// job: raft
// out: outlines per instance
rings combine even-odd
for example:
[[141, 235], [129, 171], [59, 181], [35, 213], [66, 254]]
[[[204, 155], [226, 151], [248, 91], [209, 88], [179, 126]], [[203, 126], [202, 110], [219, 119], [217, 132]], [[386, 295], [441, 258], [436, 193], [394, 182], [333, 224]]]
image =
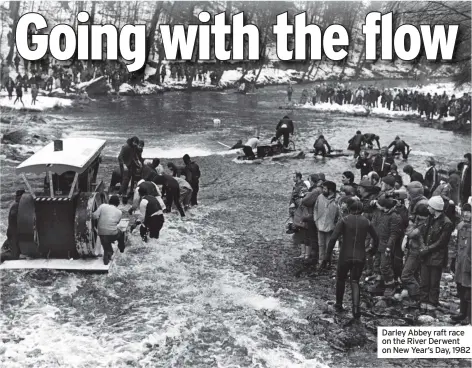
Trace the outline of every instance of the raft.
[[[56, 270], [75, 271], [97, 273], [107, 273], [112, 262], [105, 266], [101, 257], [99, 258], [75, 259], [76, 260], [60, 259], [32, 259], [26, 258], [6, 261], [0, 264], [0, 270], [15, 269], [45, 269]], [[116, 249], [114, 249], [116, 256]]]
[[249, 159], [245, 156], [239, 156], [231, 161], [238, 164], [260, 164], [264, 161], [278, 161], [286, 159], [301, 159], [305, 158], [305, 152], [298, 150], [290, 152], [282, 153], [275, 155], [261, 158]]
[[[337, 149], [333, 149], [335, 150], [331, 150], [331, 153], [325, 155], [324, 157], [328, 158], [347, 157], [351, 156], [352, 155], [349, 151], [345, 150]], [[308, 151], [311, 153], [312, 153], [316, 152], [313, 150]], [[323, 155], [316, 155], [313, 157], [321, 156]]]

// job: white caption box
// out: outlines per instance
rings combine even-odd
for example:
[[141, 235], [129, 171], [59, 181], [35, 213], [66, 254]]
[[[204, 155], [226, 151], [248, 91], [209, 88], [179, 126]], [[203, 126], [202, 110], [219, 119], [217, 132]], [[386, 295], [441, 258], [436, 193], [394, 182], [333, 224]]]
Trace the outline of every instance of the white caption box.
[[378, 327], [377, 344], [377, 358], [426, 358], [430, 359], [439, 358], [472, 358], [472, 326], [444, 327]]

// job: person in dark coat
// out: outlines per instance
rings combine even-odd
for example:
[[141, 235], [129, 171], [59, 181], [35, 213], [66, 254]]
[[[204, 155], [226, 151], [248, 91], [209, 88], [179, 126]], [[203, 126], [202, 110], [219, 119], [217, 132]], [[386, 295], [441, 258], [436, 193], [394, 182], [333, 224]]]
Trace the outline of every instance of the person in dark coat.
[[394, 141], [386, 148], [389, 149], [393, 146], [392, 155], [394, 157], [397, 152], [401, 152], [402, 154], [403, 159], [407, 160], [410, 150], [410, 149], [409, 145], [405, 142], [398, 136], [396, 136]]
[[185, 213], [181, 205], [180, 198], [180, 188], [178, 183], [176, 179], [172, 176], [165, 174], [160, 175], [154, 175], [150, 180], [158, 185], [162, 185], [162, 196], [166, 196], [166, 209], [163, 211], [166, 213], [170, 213], [172, 208], [172, 204], [174, 203], [180, 213], [181, 217], [185, 217]]
[[371, 133], [365, 133], [364, 136], [366, 147], [372, 149], [375, 141], [377, 144], [378, 149], [380, 150], [380, 145], [379, 141], [380, 137], [378, 135]]
[[[126, 144], [122, 146], [121, 150], [118, 157], [118, 161], [120, 169], [120, 173], [122, 180], [119, 193], [122, 195], [126, 195], [127, 193], [130, 180], [133, 180], [135, 174], [138, 168], [137, 160], [137, 152], [136, 152], [139, 141], [138, 137], [135, 136], [127, 140]], [[125, 174], [124, 167], [126, 166], [128, 172], [126, 176]], [[133, 189], [133, 183], [132, 181], [131, 192]]]
[[471, 321], [471, 269], [471, 207], [469, 203], [467, 203], [462, 206], [462, 220], [457, 227], [457, 240], [455, 252], [455, 257], [451, 265], [451, 269], [455, 276], [457, 291], [460, 301], [460, 313], [450, 318], [455, 322], [460, 322], [464, 325], [469, 325]]
[[420, 250], [421, 262], [421, 281], [420, 288], [422, 308], [427, 309], [435, 309], [439, 304], [440, 280], [441, 282], [442, 269], [447, 263], [448, 249], [448, 245], [452, 232], [454, 228], [452, 223], [443, 212], [444, 208], [444, 202], [441, 197], [435, 196], [428, 200], [428, 208], [431, 214], [426, 228], [425, 243], [425, 248]]
[[[17, 101], [20, 101], [24, 108], [24, 102], [22, 101], [23, 93], [23, 86], [20, 80], [16, 85], [16, 100], [15, 98], [14, 103], [15, 105]], [[26, 85], [25, 86], [26, 88]]]
[[145, 144], [143, 140], [139, 140], [138, 145], [136, 149], [137, 159], [138, 157], [139, 162], [141, 162], [141, 167], [144, 163], [144, 158], [142, 157], [144, 146]]
[[[324, 157], [327, 153], [331, 153], [331, 148], [327, 141], [326, 140], [323, 135], [320, 135], [313, 145], [314, 149], [314, 154], [315, 156], [319, 154], [320, 154]], [[326, 149], [327, 147], [328, 151]]]
[[13, 95], [13, 91], [15, 87], [15, 84], [12, 78], [8, 77], [8, 79], [6, 83], [6, 87], [8, 94], [9, 100], [11, 100]]
[[393, 156], [389, 155], [387, 147], [382, 147], [380, 154], [375, 156], [373, 162], [373, 167], [374, 171], [378, 174], [380, 178], [382, 178], [388, 175], [390, 171], [391, 167], [391, 165], [395, 163], [394, 160]]
[[193, 191], [192, 193], [191, 202], [192, 206], [198, 205], [197, 197], [199, 190], [199, 181], [201, 174], [198, 164], [192, 161], [189, 155], [185, 154], [183, 157], [183, 161], [185, 165], [184, 173], [187, 181], [191, 186]]
[[455, 273], [455, 280], [460, 300], [460, 314], [456, 316], [452, 316], [451, 319], [456, 322], [461, 322], [465, 325], [469, 325], [471, 322], [471, 243], [471, 205], [467, 203], [462, 206], [462, 220], [457, 227], [457, 240], [455, 256], [455, 261], [451, 266], [452, 271]]
[[347, 188], [347, 187], [351, 187], [352, 188], [352, 192], [355, 193], [357, 192], [357, 187], [358, 185], [354, 182], [355, 176], [351, 171], [346, 171], [342, 173], [342, 177], [341, 178], [343, 190]]
[[372, 171], [373, 171], [373, 162], [372, 160], [369, 156], [369, 152], [365, 151], [364, 151], [362, 156], [359, 156], [357, 161], [356, 164], [356, 169], [360, 169], [361, 175], [361, 179], [362, 179], [366, 176]]
[[414, 170], [412, 166], [411, 165], [407, 165], [403, 168], [403, 172], [407, 174], [410, 178], [410, 182], [420, 182], [422, 185], [424, 182], [423, 175], [420, 173]]
[[273, 139], [272, 137], [271, 143], [276, 142], [279, 138], [283, 136], [283, 144], [284, 148], [288, 148], [290, 134], [294, 134], [294, 126], [293, 122], [288, 116], [284, 116], [279, 122], [276, 127], [276, 135]]
[[436, 168], [435, 169], [436, 162], [434, 158], [433, 157], [429, 157], [425, 162], [428, 166], [427, 170], [425, 173], [424, 178], [425, 196], [429, 198], [431, 197], [436, 189], [439, 185], [439, 174]]
[[348, 150], [350, 150], [354, 151], [354, 158], [357, 158], [360, 154], [361, 149], [362, 145], [366, 143], [365, 138], [361, 131], [357, 131], [355, 136], [354, 136], [348, 141], [349, 145], [348, 146]]
[[307, 248], [310, 248], [314, 265], [318, 265], [319, 259], [319, 254], [318, 231], [313, 216], [313, 212], [316, 201], [319, 196], [322, 195], [322, 185], [325, 180], [325, 175], [322, 173], [318, 173], [310, 176], [310, 187], [305, 195], [301, 200], [301, 205], [307, 208], [308, 212], [308, 216], [304, 217], [303, 220], [307, 225], [306, 234], [305, 244]]
[[406, 231], [407, 241], [407, 254], [403, 270], [402, 269], [401, 280], [404, 287], [408, 292], [409, 298], [409, 306], [411, 307], [418, 308], [420, 303], [419, 295], [420, 297], [419, 273], [421, 266], [420, 250], [424, 245], [424, 237], [426, 229], [427, 221], [429, 217], [429, 212], [427, 204], [419, 204], [416, 213], [415, 222], [411, 221]]
[[459, 164], [453, 164], [448, 171], [449, 176], [448, 183], [450, 187], [450, 195], [449, 193], [450, 198], [454, 201], [455, 205], [460, 205], [460, 189], [461, 173], [459, 168]]
[[160, 159], [156, 158], [154, 158], [152, 162], [153, 163], [143, 165], [143, 167], [141, 171], [141, 178], [147, 181], [150, 181], [154, 176], [159, 174], [156, 169], [160, 164]]
[[244, 147], [243, 141], [242, 140], [238, 140], [236, 144], [231, 147], [230, 150], [236, 149], [240, 149]]
[[18, 216], [19, 202], [22, 196], [26, 192], [23, 190], [17, 190], [15, 196], [15, 201], [11, 207], [9, 211], [8, 219], [7, 238], [3, 246], [4, 250], [0, 257], [0, 261], [2, 262], [5, 260], [14, 260], [19, 258], [20, 252], [18, 241]]
[[[374, 270], [376, 274], [381, 276], [380, 280], [383, 280], [385, 287], [384, 296], [389, 297], [393, 296], [394, 292], [394, 253], [398, 243], [403, 236], [404, 230], [401, 216], [396, 209], [396, 202], [389, 198], [382, 198], [377, 201], [377, 207], [379, 210], [378, 216], [373, 218], [373, 225], [379, 238], [379, 247], [374, 262]], [[378, 289], [381, 283], [379, 283], [372, 289]]]
[[471, 153], [468, 153], [463, 156], [467, 160], [462, 167], [461, 174], [461, 204], [463, 204], [467, 203], [469, 198], [471, 195]]
[[321, 267], [325, 268], [330, 259], [336, 241], [342, 236], [343, 241], [340, 247], [337, 267], [336, 290], [336, 299], [335, 310], [340, 311], [344, 310], [342, 305], [345, 289], [345, 281], [350, 273], [350, 278], [352, 297], [352, 309], [353, 317], [357, 319], [360, 318], [360, 292], [359, 283], [366, 259], [366, 254], [365, 243], [368, 233], [371, 237], [373, 246], [367, 251], [374, 253], [378, 247], [379, 239], [370, 221], [362, 215], [362, 203], [358, 201], [353, 201], [349, 208], [350, 214], [340, 220], [337, 224], [329, 241], [326, 255]]

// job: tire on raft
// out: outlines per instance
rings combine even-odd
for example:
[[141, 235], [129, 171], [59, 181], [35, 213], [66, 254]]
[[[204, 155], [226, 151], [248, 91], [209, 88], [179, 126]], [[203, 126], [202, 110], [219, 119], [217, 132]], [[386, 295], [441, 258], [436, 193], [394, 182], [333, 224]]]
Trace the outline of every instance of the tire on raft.
[[75, 243], [78, 254], [82, 257], [98, 256], [103, 254], [97, 230], [97, 220], [92, 219], [92, 214], [102, 203], [108, 203], [108, 196], [105, 192], [97, 193], [80, 193], [77, 199], [77, 203], [75, 215]]
[[40, 255], [38, 237], [36, 227], [36, 222], [35, 201], [31, 194], [26, 193], [21, 196], [20, 201], [19, 200], [17, 223], [18, 243], [21, 254], [31, 257], [39, 257]]

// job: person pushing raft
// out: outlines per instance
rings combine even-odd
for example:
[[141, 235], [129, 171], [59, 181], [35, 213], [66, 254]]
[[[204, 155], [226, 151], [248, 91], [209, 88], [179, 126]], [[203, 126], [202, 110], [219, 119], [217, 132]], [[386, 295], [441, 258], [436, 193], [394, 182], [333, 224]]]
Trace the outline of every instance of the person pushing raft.
[[294, 133], [294, 126], [293, 122], [288, 116], [284, 116], [279, 122], [276, 127], [276, 136], [272, 138], [271, 143], [272, 143], [276, 142], [279, 138], [283, 136], [283, 146], [286, 150], [288, 148], [289, 140], [290, 135]]
[[348, 150], [354, 151], [354, 158], [355, 158], [359, 157], [361, 150], [362, 145], [365, 144], [365, 139], [364, 135], [362, 135], [361, 131], [358, 130], [354, 136], [347, 142], [349, 143]]
[[389, 149], [393, 146], [392, 155], [394, 157], [397, 152], [401, 152], [402, 154], [403, 159], [405, 160], [407, 159], [410, 152], [410, 148], [409, 145], [398, 136], [396, 136], [394, 141], [386, 148]]
[[324, 157], [325, 157], [327, 153], [331, 153], [331, 148], [329, 144], [326, 140], [323, 135], [320, 135], [313, 145], [314, 149], [314, 154], [315, 156], [319, 154], [320, 154]]
[[366, 133], [365, 132], [364, 137], [366, 148], [373, 149], [374, 144], [374, 140], [376, 142], [377, 146], [377, 147], [380, 151], [380, 145], [379, 141], [380, 137], [378, 135], [371, 133]]

